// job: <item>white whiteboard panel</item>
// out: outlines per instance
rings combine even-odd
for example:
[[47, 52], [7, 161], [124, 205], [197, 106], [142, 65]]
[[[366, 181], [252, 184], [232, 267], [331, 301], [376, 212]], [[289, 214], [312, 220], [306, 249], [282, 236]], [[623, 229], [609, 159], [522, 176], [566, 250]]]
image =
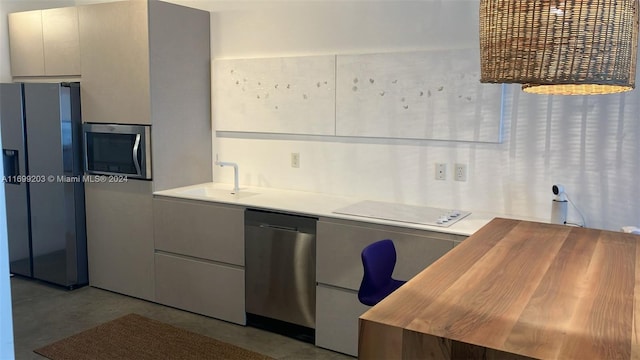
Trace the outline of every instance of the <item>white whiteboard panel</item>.
[[276, 58], [214, 60], [213, 65], [212, 93], [213, 99], [213, 119], [216, 131], [230, 131], [299, 134], [335, 135], [335, 55], [321, 56]]
[[336, 107], [336, 135], [391, 138], [426, 139], [483, 142], [501, 142], [501, 110], [502, 86], [497, 84], [480, 84], [479, 79], [479, 49], [462, 49], [395, 53], [337, 56]]

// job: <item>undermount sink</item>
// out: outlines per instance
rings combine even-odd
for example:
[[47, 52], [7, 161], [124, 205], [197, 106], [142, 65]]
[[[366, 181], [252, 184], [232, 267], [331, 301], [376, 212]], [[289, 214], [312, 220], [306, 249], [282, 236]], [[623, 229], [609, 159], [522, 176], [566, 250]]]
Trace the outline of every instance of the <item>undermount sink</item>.
[[242, 190], [236, 193], [233, 193], [232, 190], [212, 188], [204, 187], [199, 188], [195, 188], [181, 191], [179, 193], [183, 195], [210, 197], [216, 199], [237, 199], [244, 198], [252, 196], [257, 195], [257, 193], [242, 191]]

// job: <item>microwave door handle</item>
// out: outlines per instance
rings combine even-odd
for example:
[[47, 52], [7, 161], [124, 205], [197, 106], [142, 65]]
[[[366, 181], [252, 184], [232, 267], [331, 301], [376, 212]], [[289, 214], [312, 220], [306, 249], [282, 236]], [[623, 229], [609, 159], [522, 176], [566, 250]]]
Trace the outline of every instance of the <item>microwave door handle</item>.
[[132, 153], [133, 157], [133, 161], [138, 175], [141, 174], [141, 169], [140, 164], [138, 160], [138, 152], [141, 138], [141, 134], [136, 134], [136, 138], [134, 144]]

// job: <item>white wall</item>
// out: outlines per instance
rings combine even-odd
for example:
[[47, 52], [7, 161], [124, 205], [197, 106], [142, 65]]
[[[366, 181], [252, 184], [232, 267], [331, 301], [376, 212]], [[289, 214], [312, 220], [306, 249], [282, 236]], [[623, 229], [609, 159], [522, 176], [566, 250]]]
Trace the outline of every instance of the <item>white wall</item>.
[[[361, 198], [487, 211], [549, 219], [552, 196], [551, 187], [554, 183], [564, 184], [571, 199], [584, 215], [590, 227], [618, 230], [624, 225], [640, 225], [640, 206], [636, 203], [640, 192], [640, 90], [625, 94], [588, 97], [553, 97], [524, 94], [516, 85], [508, 86], [503, 144], [482, 144], [424, 141], [399, 141], [375, 139], [344, 139], [332, 137], [311, 137], [224, 133], [214, 139], [214, 150], [223, 160], [239, 162], [242, 184], [323, 192], [355, 196]], [[412, 1], [236, 2], [232, 4], [207, 1], [173, 1], [212, 10], [212, 50], [214, 58], [240, 58], [332, 54], [391, 52], [440, 48], [478, 47], [478, 1], [433, 0], [429, 1]], [[434, 175], [435, 162], [447, 162], [450, 174], [456, 161], [468, 164], [468, 182], [436, 181]], [[232, 172], [216, 168], [213, 175], [217, 181], [232, 182]], [[290, 152], [300, 152], [302, 166], [296, 170], [289, 166]], [[582, 223], [581, 214], [570, 206], [568, 220]]]
[[[12, 311], [9, 263], [7, 236], [6, 211], [5, 206], [0, 206], [0, 359], [14, 359], [14, 342], [12, 322]], [[0, 186], [0, 204], [5, 204], [5, 193], [4, 186]], [[0, 168], [0, 175], [4, 176], [3, 168]], [[0, 138], [0, 149], [2, 144]]]

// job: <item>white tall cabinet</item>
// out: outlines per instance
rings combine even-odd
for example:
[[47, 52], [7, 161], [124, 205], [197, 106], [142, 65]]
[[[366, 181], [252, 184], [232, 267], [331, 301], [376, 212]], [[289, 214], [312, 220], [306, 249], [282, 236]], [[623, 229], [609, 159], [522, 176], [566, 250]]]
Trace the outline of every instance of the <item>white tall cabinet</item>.
[[156, 301], [152, 191], [212, 181], [210, 100], [210, 14], [204, 11], [154, 0], [142, 1], [133, 0], [79, 6], [78, 12], [82, 67], [81, 101], [84, 122], [140, 124], [151, 125], [152, 165], [152, 181], [134, 180], [117, 184], [93, 183], [85, 187], [90, 285], [152, 301]]

